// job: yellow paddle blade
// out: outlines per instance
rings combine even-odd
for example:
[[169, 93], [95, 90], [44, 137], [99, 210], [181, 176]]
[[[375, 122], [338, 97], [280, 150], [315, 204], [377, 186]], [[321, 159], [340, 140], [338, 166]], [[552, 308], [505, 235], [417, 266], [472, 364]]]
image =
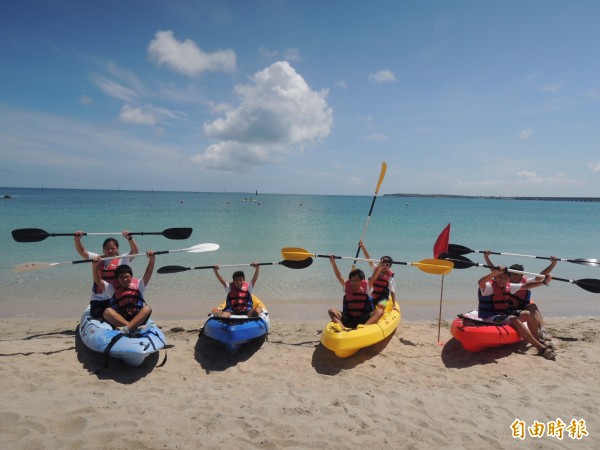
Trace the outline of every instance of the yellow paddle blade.
[[422, 261], [410, 263], [410, 265], [415, 266], [421, 270], [427, 273], [440, 275], [444, 275], [449, 273], [453, 269], [454, 265], [453, 261], [434, 259], [423, 259]]
[[379, 178], [378, 181], [375, 192], [375, 194], [377, 194], [382, 183], [387, 169], [387, 164], [384, 162], [382, 162], [382, 165]]
[[301, 261], [305, 260], [310, 257], [314, 256], [313, 254], [302, 248], [292, 247], [286, 247], [281, 249], [281, 253], [284, 259], [292, 261]]

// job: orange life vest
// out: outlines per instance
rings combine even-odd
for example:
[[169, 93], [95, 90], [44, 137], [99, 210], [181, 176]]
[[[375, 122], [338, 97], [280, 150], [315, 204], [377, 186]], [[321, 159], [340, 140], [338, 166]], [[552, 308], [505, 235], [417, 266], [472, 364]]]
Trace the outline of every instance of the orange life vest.
[[139, 279], [132, 278], [129, 286], [125, 287], [120, 286], [115, 288], [115, 292], [111, 301], [111, 306], [129, 322], [141, 309], [144, 305], [145, 302], [142, 294], [139, 288]]
[[380, 272], [379, 277], [374, 281], [373, 286], [372, 295], [373, 301], [377, 301], [380, 299], [384, 299], [389, 297], [389, 280], [394, 277], [394, 273], [390, 269], [385, 272]]
[[233, 313], [237, 314], [240, 313], [246, 313], [252, 309], [252, 303], [251, 294], [248, 290], [250, 284], [245, 281], [239, 290], [234, 283], [229, 283], [230, 291], [227, 297], [227, 303], [229, 303]]
[[373, 302], [371, 298], [367, 293], [368, 283], [366, 280], [361, 280], [358, 291], [354, 291], [349, 280], [345, 282], [345, 293], [343, 305], [344, 305], [344, 313], [349, 317], [361, 317], [369, 313], [373, 310]]

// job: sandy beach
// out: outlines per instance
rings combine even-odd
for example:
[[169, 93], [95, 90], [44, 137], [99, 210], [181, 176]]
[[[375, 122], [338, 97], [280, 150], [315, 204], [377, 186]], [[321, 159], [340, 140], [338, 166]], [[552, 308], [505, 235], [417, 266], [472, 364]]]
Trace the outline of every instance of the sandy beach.
[[[100, 374], [93, 374], [104, 362], [103, 356], [86, 350], [76, 331], [77, 319], [2, 318], [1, 367], [0, 441], [5, 449], [79, 448], [146, 449], [232, 448], [287, 449], [407, 448], [412, 449], [451, 448], [485, 449], [534, 448], [599, 448], [600, 385], [594, 377], [600, 362], [600, 319], [595, 317], [549, 318], [546, 325], [559, 348], [556, 362], [537, 357], [536, 351], [523, 343], [478, 353], [467, 353], [449, 333], [449, 322], [442, 323], [441, 342], [437, 342], [437, 322], [402, 322], [394, 335], [374, 347], [364, 349], [348, 359], [339, 359], [318, 343], [324, 322], [284, 322], [273, 318], [269, 340], [249, 344], [236, 354], [223, 353], [219, 344], [199, 335], [200, 321], [173, 321], [160, 323], [168, 339], [167, 363], [159, 368], [166, 351], [150, 356], [140, 368], [131, 368], [114, 359]], [[541, 436], [535, 437], [527, 430], [537, 422], [547, 424]], [[547, 426], [559, 424], [558, 419], [565, 423], [562, 439]], [[512, 425], [516, 420], [515, 433], [525, 429], [524, 439], [514, 438]]]

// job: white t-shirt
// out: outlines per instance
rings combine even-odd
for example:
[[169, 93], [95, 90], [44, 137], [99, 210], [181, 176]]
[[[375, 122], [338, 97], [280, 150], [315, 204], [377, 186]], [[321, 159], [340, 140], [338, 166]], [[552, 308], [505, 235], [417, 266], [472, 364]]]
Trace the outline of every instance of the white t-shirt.
[[[486, 284], [485, 288], [480, 295], [485, 296], [489, 296], [493, 294], [494, 292], [491, 282], [486, 282]], [[521, 289], [522, 289], [523, 284], [521, 283], [510, 283], [510, 294], [514, 294]]]
[[[114, 287], [109, 283], [104, 280], [102, 280], [104, 287], [104, 292], [99, 294], [93, 294], [98, 297], [96, 300], [106, 300], [112, 298], [115, 292]], [[143, 296], [146, 286], [145, 285], [143, 279], [139, 279], [138, 289]]]

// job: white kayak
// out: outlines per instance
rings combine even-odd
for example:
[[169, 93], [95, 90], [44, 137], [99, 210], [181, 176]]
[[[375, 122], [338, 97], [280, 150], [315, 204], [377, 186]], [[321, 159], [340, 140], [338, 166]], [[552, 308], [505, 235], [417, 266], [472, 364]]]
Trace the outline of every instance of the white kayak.
[[140, 366], [148, 356], [159, 351], [165, 347], [165, 337], [163, 333], [150, 318], [144, 327], [134, 336], [125, 335], [119, 331], [112, 328], [111, 324], [90, 318], [90, 309], [89, 307], [84, 310], [79, 327], [79, 334], [84, 344], [93, 351], [106, 354], [112, 357], [121, 359], [127, 364], [134, 367]]

